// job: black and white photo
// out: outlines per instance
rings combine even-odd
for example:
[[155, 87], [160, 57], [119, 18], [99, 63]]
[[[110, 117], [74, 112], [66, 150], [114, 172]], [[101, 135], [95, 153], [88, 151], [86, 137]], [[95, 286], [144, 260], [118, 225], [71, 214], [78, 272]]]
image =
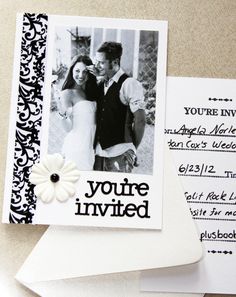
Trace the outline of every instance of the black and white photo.
[[93, 170], [147, 174], [152, 174], [153, 168], [154, 136], [155, 132], [156, 92], [158, 86], [156, 81], [158, 48], [158, 31], [131, 30], [98, 28], [64, 27], [60, 26], [55, 29], [51, 95], [51, 106], [49, 144], [49, 153], [61, 152], [65, 157], [74, 160], [80, 170]]

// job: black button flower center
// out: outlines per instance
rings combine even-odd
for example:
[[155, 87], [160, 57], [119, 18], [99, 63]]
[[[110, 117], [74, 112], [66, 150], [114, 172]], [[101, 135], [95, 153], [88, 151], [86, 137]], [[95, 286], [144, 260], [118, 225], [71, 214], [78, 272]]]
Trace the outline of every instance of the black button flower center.
[[60, 179], [59, 175], [55, 173], [50, 176], [50, 180], [54, 183], [58, 182]]

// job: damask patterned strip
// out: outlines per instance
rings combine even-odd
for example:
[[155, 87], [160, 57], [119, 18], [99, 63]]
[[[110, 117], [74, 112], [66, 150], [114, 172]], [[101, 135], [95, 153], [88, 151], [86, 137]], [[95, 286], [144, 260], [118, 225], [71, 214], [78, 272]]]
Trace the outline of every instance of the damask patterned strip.
[[32, 166], [40, 156], [40, 142], [39, 133], [41, 128], [42, 118], [43, 94], [43, 89], [46, 58], [46, 48], [47, 30], [48, 16], [44, 14], [24, 14], [23, 19], [21, 47], [20, 68], [19, 88], [17, 106], [15, 144], [13, 174], [13, 181], [9, 219], [9, 223], [32, 223], [36, 205], [36, 198], [33, 191], [33, 186], [29, 182], [29, 175]]

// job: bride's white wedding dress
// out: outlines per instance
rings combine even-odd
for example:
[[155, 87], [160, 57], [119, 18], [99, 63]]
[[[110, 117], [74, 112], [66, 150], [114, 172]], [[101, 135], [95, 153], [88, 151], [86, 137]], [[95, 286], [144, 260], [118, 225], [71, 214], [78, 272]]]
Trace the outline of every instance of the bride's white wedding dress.
[[95, 156], [93, 147], [96, 127], [96, 118], [95, 120], [96, 112], [96, 102], [92, 101], [85, 100], [81, 100], [75, 104], [72, 108], [71, 116], [72, 118], [72, 130], [66, 135], [62, 149], [62, 153], [66, 159], [70, 160], [75, 162], [79, 170], [92, 170], [93, 168]]

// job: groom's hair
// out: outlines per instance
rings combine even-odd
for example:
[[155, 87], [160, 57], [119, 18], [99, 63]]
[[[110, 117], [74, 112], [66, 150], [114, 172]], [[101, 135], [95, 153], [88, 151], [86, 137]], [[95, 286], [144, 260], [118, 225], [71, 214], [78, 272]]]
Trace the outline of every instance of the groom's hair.
[[120, 64], [120, 60], [122, 55], [123, 48], [122, 50], [122, 44], [117, 42], [105, 42], [98, 48], [97, 52], [104, 53], [105, 53], [106, 57], [110, 62], [116, 59], [118, 59], [119, 64]]

